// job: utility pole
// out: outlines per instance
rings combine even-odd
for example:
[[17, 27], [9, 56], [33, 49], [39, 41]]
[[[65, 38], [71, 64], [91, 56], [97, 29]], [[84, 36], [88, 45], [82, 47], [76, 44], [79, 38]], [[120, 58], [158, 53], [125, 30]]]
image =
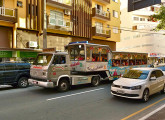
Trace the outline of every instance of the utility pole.
[[44, 20], [43, 24], [44, 22], [43, 33], [43, 48], [47, 48], [47, 21], [46, 8], [46, 0], [44, 0]]

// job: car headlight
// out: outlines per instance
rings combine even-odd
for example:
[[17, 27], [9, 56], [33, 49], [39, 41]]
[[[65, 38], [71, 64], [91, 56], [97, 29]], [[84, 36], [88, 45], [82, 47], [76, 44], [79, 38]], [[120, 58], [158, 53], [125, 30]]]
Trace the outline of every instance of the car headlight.
[[136, 90], [141, 89], [142, 86], [140, 85], [136, 86], [131, 87], [131, 90]]

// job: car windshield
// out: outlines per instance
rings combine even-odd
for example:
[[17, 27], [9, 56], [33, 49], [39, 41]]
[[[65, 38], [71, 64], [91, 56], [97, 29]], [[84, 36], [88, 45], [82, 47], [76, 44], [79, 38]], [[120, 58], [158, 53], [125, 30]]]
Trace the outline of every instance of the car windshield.
[[149, 71], [145, 70], [130, 70], [122, 76], [124, 77], [122, 78], [126, 78], [137, 79], [146, 79], [149, 73]]
[[52, 59], [53, 54], [39, 54], [36, 59], [34, 63], [32, 64], [35, 65], [39, 65], [46, 66], [50, 63], [51, 57]]

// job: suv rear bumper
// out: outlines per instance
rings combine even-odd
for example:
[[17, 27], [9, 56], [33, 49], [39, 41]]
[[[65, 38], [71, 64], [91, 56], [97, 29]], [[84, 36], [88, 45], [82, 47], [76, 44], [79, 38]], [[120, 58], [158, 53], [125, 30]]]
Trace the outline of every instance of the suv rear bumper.
[[28, 82], [33, 85], [47, 88], [54, 88], [55, 86], [53, 82], [48, 82], [40, 81], [33, 79], [28, 79]]

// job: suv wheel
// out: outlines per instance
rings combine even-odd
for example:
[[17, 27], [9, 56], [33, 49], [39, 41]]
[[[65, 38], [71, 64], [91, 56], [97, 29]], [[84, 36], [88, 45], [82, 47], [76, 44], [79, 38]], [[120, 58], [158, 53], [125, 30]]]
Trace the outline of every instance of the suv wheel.
[[18, 81], [18, 86], [21, 88], [25, 88], [29, 86], [28, 79], [27, 77], [21, 77]]

